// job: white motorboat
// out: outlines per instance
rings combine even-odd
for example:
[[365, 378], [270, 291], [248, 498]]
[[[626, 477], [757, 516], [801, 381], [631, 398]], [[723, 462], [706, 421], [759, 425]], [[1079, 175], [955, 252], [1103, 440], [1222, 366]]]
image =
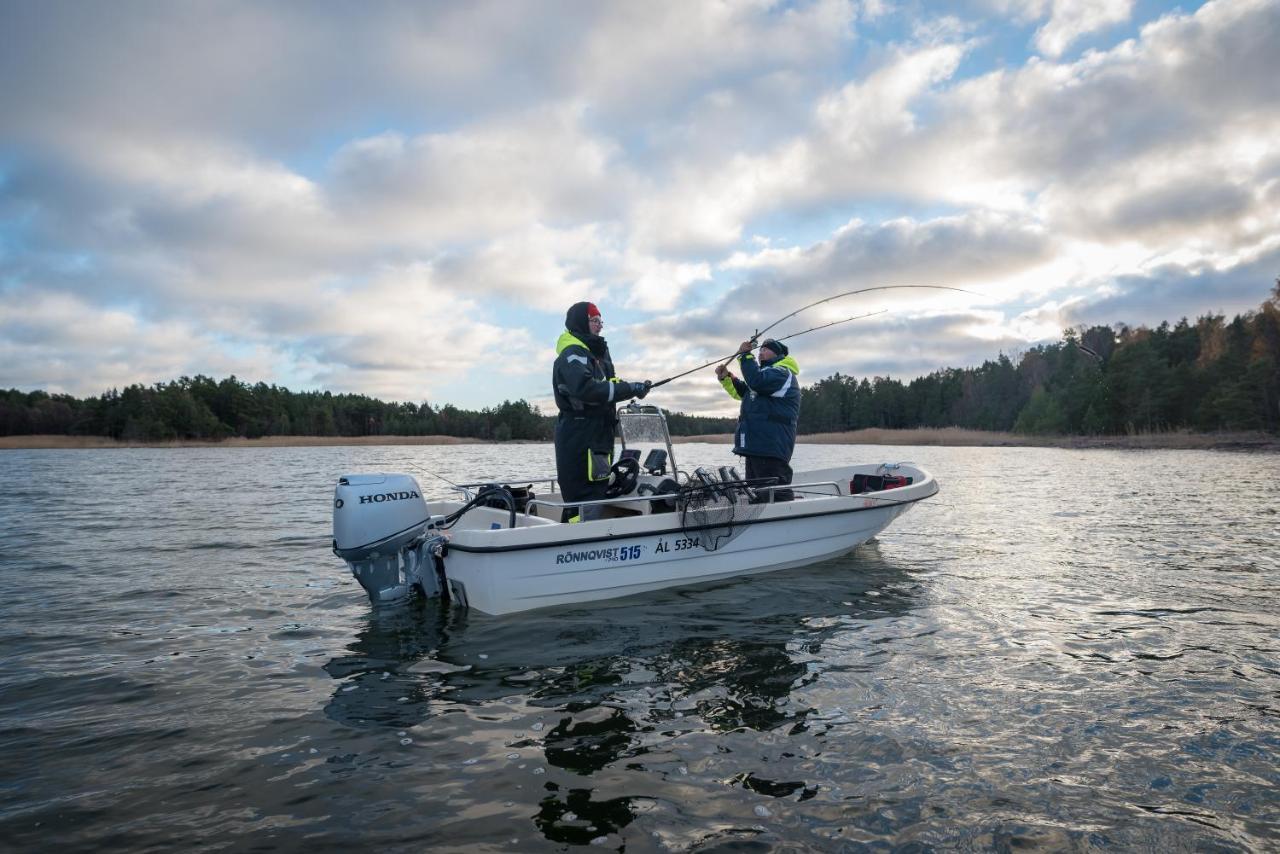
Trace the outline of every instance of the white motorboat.
[[[452, 603], [494, 615], [611, 598], [811, 564], [841, 555], [874, 537], [916, 503], [937, 493], [938, 485], [929, 473], [908, 463], [855, 464], [795, 473], [791, 485], [741, 479], [734, 469], [682, 471], [677, 467], [663, 412], [658, 407], [632, 404], [618, 410], [622, 448], [607, 498], [597, 502], [565, 503], [552, 478], [495, 480], [457, 485], [458, 500], [426, 501], [414, 476], [407, 474], [348, 475], [339, 479], [334, 501], [334, 553], [345, 560], [374, 603], [397, 601], [414, 594], [447, 597]], [[562, 521], [567, 513], [591, 505], [601, 517], [590, 521]]]

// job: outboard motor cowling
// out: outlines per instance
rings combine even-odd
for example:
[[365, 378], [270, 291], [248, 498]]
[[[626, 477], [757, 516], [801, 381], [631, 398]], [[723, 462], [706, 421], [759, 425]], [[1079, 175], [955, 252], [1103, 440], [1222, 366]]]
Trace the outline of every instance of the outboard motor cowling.
[[341, 476], [335, 491], [333, 523], [333, 552], [347, 562], [353, 574], [375, 603], [398, 600], [407, 597], [416, 585], [428, 596], [439, 595], [440, 589], [434, 554], [437, 546], [431, 535], [431, 516], [418, 484], [412, 476], [401, 474], [370, 474]]
[[333, 523], [334, 552], [345, 560], [360, 560], [375, 553], [384, 554], [394, 552], [422, 533], [429, 523], [430, 513], [416, 481], [412, 476], [401, 474], [346, 475], [339, 479], [335, 493]]

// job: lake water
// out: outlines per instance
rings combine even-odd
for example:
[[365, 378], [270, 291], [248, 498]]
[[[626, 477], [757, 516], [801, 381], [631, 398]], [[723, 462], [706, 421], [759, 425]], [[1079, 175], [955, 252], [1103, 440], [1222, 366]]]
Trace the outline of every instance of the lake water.
[[[0, 580], [0, 848], [19, 850], [388, 850], [556, 851], [582, 844], [625, 851], [1032, 850], [1277, 850], [1280, 837], [1280, 454], [800, 446], [796, 467], [911, 459], [936, 474], [943, 491], [850, 555], [812, 567], [599, 604], [498, 617], [447, 611], [431, 601], [376, 612], [329, 546], [332, 487], [338, 475], [376, 469], [414, 472], [429, 496], [448, 491], [424, 469], [455, 480], [505, 472], [536, 476], [554, 469], [550, 446], [0, 451]], [[678, 445], [682, 465], [732, 463], [722, 446]]]

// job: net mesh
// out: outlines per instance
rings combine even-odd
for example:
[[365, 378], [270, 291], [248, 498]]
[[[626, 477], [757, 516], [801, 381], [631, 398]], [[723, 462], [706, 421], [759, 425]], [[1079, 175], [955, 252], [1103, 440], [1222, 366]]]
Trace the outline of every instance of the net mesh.
[[765, 503], [752, 503], [752, 492], [746, 483], [741, 481], [715, 481], [704, 478], [681, 488], [677, 504], [680, 515], [682, 530], [686, 537], [697, 540], [705, 551], [715, 551], [731, 542], [746, 529], [745, 523], [755, 519], [762, 511]]

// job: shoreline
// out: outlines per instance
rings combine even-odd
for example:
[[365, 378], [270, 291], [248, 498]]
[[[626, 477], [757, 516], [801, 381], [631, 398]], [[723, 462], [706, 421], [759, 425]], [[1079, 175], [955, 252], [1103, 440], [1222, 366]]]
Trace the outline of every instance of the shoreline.
[[[1280, 437], [1258, 432], [1198, 433], [1171, 432], [1122, 436], [1034, 436], [951, 428], [880, 429], [872, 428], [855, 431], [809, 434], [798, 437], [797, 444], [826, 444], [985, 447], [1045, 447], [1082, 450], [1092, 449], [1167, 450], [1231, 450], [1280, 451]], [[342, 447], [347, 446], [428, 446], [482, 444], [532, 444], [531, 440], [500, 441], [441, 436], [370, 436], [356, 437], [276, 436], [251, 439], [236, 437], [220, 441], [202, 440], [176, 440], [157, 442], [120, 441], [105, 437], [57, 435], [0, 436], [0, 450], [169, 448], [221, 447], [226, 448]], [[672, 443], [731, 444], [734, 438], [728, 433], [672, 437]]]

